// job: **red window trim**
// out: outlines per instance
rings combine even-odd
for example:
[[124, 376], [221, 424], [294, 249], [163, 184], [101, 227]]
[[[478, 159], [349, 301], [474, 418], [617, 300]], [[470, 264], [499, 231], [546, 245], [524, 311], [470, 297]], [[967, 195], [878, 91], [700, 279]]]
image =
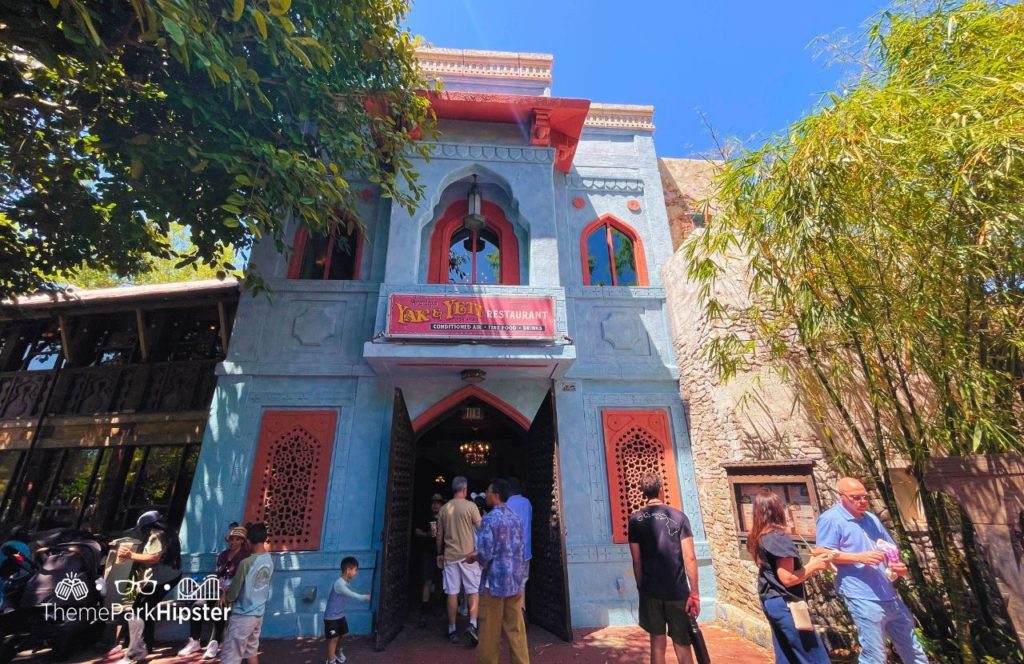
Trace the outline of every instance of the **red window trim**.
[[[431, 235], [430, 246], [430, 260], [428, 268], [427, 281], [434, 284], [448, 284], [450, 240], [453, 234], [462, 228], [462, 220], [468, 210], [468, 201], [458, 200], [449, 205], [437, 222]], [[498, 235], [500, 246], [500, 271], [501, 285], [520, 285], [518, 241], [513, 226], [507, 219], [501, 207], [489, 201], [482, 201], [482, 213], [487, 221], [487, 227]]]
[[[309, 242], [310, 237], [308, 229], [304, 226], [300, 226], [296, 231], [294, 243], [294, 251], [289, 266], [287, 279], [299, 279], [306, 248]], [[364, 234], [360, 228], [356, 228], [355, 233], [356, 241], [352, 280], [359, 280], [364, 246]], [[332, 232], [329, 239], [327, 252], [328, 258], [333, 251], [335, 232]], [[325, 259], [324, 272], [321, 279], [326, 281], [329, 273], [331, 261]]]
[[626, 235], [633, 242], [634, 252], [634, 257], [636, 261], [637, 287], [645, 287], [649, 285], [645, 253], [643, 244], [637, 232], [624, 222], [613, 215], [605, 214], [590, 222], [583, 230], [580, 237], [580, 244], [583, 278], [583, 283], [591, 286], [588, 264], [587, 240], [594, 230], [605, 224], [606, 241], [609, 255], [610, 270], [614, 286], [618, 286], [618, 279], [615, 271], [614, 260], [614, 254], [611, 237], [611, 227], [615, 228]]

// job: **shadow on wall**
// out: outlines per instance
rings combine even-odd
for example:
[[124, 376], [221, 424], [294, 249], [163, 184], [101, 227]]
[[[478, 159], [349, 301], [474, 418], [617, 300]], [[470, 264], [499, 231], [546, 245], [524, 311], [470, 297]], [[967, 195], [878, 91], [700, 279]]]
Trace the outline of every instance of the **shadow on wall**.
[[[204, 437], [188, 503], [184, 523], [188, 528], [182, 552], [196, 554], [218, 553], [224, 546], [223, 536], [228, 522], [244, 520], [244, 501], [236, 514], [226, 514], [225, 497], [231, 493], [230, 488], [240, 486], [244, 479], [233, 476], [243, 470], [236, 459], [240, 448], [237, 444], [251, 427], [254, 441], [258, 431], [259, 421], [249, 423], [247, 427], [242, 424], [243, 400], [240, 395], [245, 388], [244, 380], [226, 382], [222, 377], [218, 382], [211, 408], [211, 416]], [[209, 515], [215, 518], [205, 518], [201, 515]]]

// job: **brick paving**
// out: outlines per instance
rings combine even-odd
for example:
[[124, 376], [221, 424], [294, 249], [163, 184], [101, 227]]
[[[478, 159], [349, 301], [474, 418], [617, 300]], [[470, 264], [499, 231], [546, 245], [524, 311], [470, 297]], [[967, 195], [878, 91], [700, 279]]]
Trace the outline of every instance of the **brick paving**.
[[[648, 661], [648, 641], [646, 635], [637, 627], [614, 627], [577, 631], [575, 641], [570, 644], [535, 626], [530, 626], [528, 634], [531, 664], [640, 664]], [[470, 664], [475, 661], [471, 647], [449, 645], [437, 629], [423, 630], [411, 625], [404, 629], [385, 652], [374, 652], [369, 638], [351, 638], [343, 648], [350, 664], [369, 662], [381, 664]], [[714, 663], [769, 664], [772, 659], [767, 651], [720, 626], [713, 623], [701, 625]], [[323, 664], [326, 658], [323, 640], [297, 639], [293, 640], [264, 640], [261, 645], [260, 664]], [[186, 658], [174, 655], [180, 644], [161, 646], [148, 660], [146, 664], [167, 664], [202, 661], [199, 654]], [[67, 660], [74, 663], [107, 664], [117, 660], [93, 654]], [[21, 664], [49, 661], [44, 652], [34, 655], [22, 655], [14, 661]], [[669, 663], [676, 661], [670, 651], [667, 657]], [[510, 661], [506, 652], [502, 661]]]

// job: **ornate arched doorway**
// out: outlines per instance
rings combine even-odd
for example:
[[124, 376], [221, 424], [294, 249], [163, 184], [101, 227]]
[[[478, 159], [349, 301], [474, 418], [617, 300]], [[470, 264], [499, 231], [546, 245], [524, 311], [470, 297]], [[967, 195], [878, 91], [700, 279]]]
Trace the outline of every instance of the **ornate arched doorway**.
[[[382, 548], [380, 597], [375, 618], [376, 649], [383, 649], [404, 626], [414, 581], [410, 577], [410, 563], [413, 552], [411, 532], [415, 509], [429, 504], [429, 495], [438, 492], [450, 498], [450, 481], [456, 474], [468, 477], [471, 491], [483, 491], [492, 478], [516, 476], [524, 483], [524, 493], [533, 505], [531, 573], [527, 591], [527, 608], [531, 622], [566, 640], [572, 639], [555, 417], [553, 394], [549, 392], [531, 423], [497, 397], [476, 388], [459, 390], [410, 422], [400, 390], [396, 390], [394, 421], [392, 427]], [[466, 456], [461, 446], [471, 440], [488, 443], [484, 458]]]

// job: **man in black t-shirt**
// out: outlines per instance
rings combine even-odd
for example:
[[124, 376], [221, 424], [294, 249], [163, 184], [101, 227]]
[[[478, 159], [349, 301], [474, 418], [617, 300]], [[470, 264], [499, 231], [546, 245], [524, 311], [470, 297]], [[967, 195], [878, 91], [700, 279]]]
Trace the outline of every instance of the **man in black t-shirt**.
[[691, 664], [689, 618], [698, 616], [700, 608], [697, 564], [692, 533], [688, 519], [681, 511], [664, 503], [661, 480], [657, 474], [647, 474], [641, 478], [641, 489], [648, 504], [630, 517], [628, 528], [628, 537], [634, 573], [639, 594], [639, 624], [650, 636], [650, 660], [652, 664], [665, 664], [666, 632], [672, 640], [678, 664]]

